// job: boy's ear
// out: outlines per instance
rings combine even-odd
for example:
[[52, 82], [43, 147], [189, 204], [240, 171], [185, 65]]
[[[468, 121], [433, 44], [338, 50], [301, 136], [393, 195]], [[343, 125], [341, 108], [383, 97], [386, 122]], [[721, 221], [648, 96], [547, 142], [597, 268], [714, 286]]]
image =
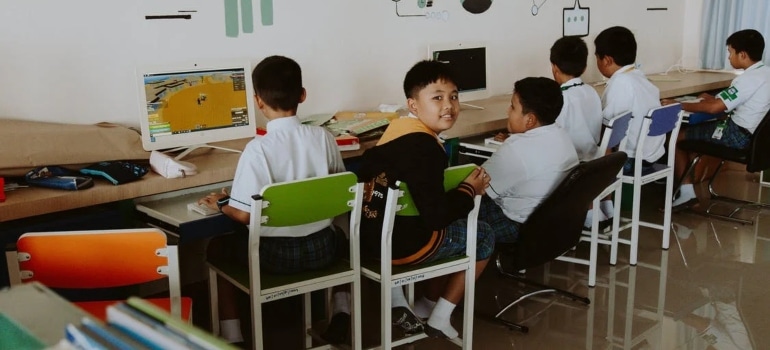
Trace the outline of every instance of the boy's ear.
[[303, 86], [302, 91], [298, 102], [301, 103], [303, 103], [305, 101], [307, 94], [306, 90]]
[[417, 115], [416, 111], [417, 109], [417, 103], [416, 99], [412, 98], [407, 98], [407, 107], [410, 112], [415, 115]]
[[264, 106], [264, 102], [259, 96], [255, 94], [254, 97], [258, 109], [262, 109]]

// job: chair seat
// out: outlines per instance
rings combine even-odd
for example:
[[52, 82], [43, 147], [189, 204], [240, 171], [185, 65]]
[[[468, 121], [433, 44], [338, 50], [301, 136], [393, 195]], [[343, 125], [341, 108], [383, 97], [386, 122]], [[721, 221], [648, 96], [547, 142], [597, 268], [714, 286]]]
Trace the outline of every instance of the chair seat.
[[742, 150], [729, 147], [702, 140], [684, 140], [679, 142], [677, 146], [679, 149], [700, 154], [703, 154], [723, 159], [744, 164], [748, 163], [749, 150], [747, 149]]
[[[420, 280], [427, 279], [441, 275], [447, 274], [465, 269], [464, 266], [468, 256], [459, 256], [440, 259], [432, 262], [415, 265], [393, 265], [391, 271], [392, 280], [396, 280], [404, 278], [409, 279], [402, 284], [412, 283]], [[380, 261], [366, 259], [368, 260], [362, 261], [362, 273], [368, 277], [380, 282]]]
[[[123, 300], [107, 300], [105, 301], [91, 301], [75, 302], [74, 304], [98, 319], [105, 322], [107, 321], [106, 310], [108, 306], [121, 302]], [[186, 321], [191, 321], [192, 305], [192, 299], [188, 297], [181, 297], [181, 318]], [[170, 298], [151, 298], [145, 300], [167, 311], [170, 311]]]
[[[328, 267], [324, 269], [309, 271], [304, 271], [293, 274], [273, 274], [262, 272], [260, 275], [260, 281], [262, 290], [260, 295], [266, 296], [266, 301], [279, 299], [293, 295], [301, 294], [308, 291], [322, 289], [341, 283], [331, 283], [317, 284], [317, 279], [339, 274], [338, 278], [348, 278], [352, 279], [355, 274], [351, 268], [348, 261], [343, 259], [339, 259]], [[249, 271], [248, 267], [228, 259], [216, 259], [210, 258], [207, 262], [208, 266], [216, 271], [222, 276], [226, 276], [239, 288], [248, 293], [249, 287]], [[273, 293], [287, 291], [285, 290], [292, 289], [290, 293], [286, 293], [277, 295], [269, 296]], [[307, 290], [307, 286], [311, 286], [314, 287]], [[302, 289], [306, 289], [303, 293]]]

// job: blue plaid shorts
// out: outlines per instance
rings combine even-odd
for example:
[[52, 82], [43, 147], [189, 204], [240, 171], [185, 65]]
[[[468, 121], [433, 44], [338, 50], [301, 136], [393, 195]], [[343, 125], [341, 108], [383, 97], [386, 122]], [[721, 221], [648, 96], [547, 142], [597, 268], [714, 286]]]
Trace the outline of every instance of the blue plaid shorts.
[[[424, 261], [428, 262], [465, 254], [466, 246], [467, 219], [459, 219], [450, 224], [447, 228], [445, 237], [434, 254]], [[477, 220], [477, 236], [476, 259], [478, 261], [488, 259], [493, 253], [495, 241], [491, 226], [485, 222]]]
[[701, 140], [737, 149], [744, 149], [748, 147], [750, 142], [751, 134], [748, 130], [739, 126], [732, 121], [732, 119], [728, 119], [727, 125], [723, 133], [722, 138], [718, 140], [712, 138], [715, 129], [719, 122], [720, 121], [715, 121], [707, 122], [695, 125], [688, 125], [685, 131], [685, 140]]
[[[328, 266], [337, 259], [338, 244], [340, 247], [347, 242], [342, 233], [338, 233], [330, 227], [303, 237], [260, 237], [259, 253], [260, 257], [260, 271], [277, 274], [289, 274], [304, 271], [320, 269]], [[210, 244], [220, 247], [218, 252], [209, 252], [209, 254], [223, 255], [222, 258], [233, 257], [240, 264], [248, 266], [248, 233], [240, 231], [232, 234], [215, 237]]]
[[503, 243], [515, 243], [517, 239], [520, 228], [522, 224], [507, 217], [503, 212], [502, 208], [495, 203], [491, 198], [485, 195], [482, 198], [479, 216], [479, 220], [482, 220], [494, 228], [493, 233], [496, 242]]

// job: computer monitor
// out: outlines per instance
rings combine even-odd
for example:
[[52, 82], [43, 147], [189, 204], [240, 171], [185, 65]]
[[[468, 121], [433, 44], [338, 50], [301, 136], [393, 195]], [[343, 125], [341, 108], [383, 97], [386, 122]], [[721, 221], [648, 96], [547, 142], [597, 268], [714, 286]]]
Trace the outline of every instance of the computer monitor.
[[137, 69], [140, 109], [140, 125], [143, 148], [148, 151], [153, 150], [182, 151], [175, 159], [180, 159], [196, 148], [207, 147], [222, 149], [237, 152], [241, 151], [211, 145], [207, 143], [252, 137], [256, 135], [256, 128], [250, 63], [246, 59], [242, 62], [225, 62], [180, 64], [171, 66], [153, 66], [141, 67]]
[[487, 98], [489, 94], [487, 87], [487, 61], [486, 48], [481, 42], [453, 42], [455, 43], [435, 44], [429, 46], [429, 55], [430, 59], [436, 60], [450, 65], [455, 75], [458, 88], [460, 94], [459, 98], [463, 105], [482, 109], [481, 107], [470, 105], [464, 102]]

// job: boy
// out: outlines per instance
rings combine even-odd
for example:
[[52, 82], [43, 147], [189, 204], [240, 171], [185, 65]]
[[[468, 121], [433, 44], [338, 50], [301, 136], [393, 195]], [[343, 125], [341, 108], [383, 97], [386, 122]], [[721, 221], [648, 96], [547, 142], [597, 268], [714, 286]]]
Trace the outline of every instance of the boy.
[[602, 122], [602, 107], [600, 98], [595, 89], [589, 85], [585, 84], [580, 77], [586, 70], [588, 50], [584, 41], [578, 37], [571, 36], [558, 39], [550, 49], [550, 61], [554, 80], [561, 85], [564, 102], [562, 109], [555, 123], [568, 133], [575, 147], [580, 161], [588, 161], [596, 158]]
[[[584, 41], [578, 37], [571, 36], [558, 39], [550, 49], [550, 59], [554, 80], [561, 85], [564, 102], [561, 112], [555, 123], [568, 133], [577, 152], [579, 161], [589, 161], [601, 155], [597, 153], [602, 123], [602, 103], [594, 87], [584, 84], [580, 77], [585, 71], [587, 64], [588, 50]], [[605, 199], [600, 204], [600, 210], [589, 209], [584, 226], [590, 228], [594, 215], [600, 215], [599, 221], [603, 223], [609, 223], [613, 215], [613, 205], [611, 200]]]
[[[603, 76], [609, 78], [602, 97], [603, 117], [609, 119], [623, 112], [632, 112], [632, 117], [627, 131], [625, 152], [630, 156], [624, 168], [625, 175], [633, 173], [634, 158], [637, 154], [637, 144], [639, 140], [642, 123], [644, 118], [652, 108], [660, 107], [660, 96], [659, 89], [651, 83], [641, 71], [635, 67], [637, 44], [633, 34], [628, 28], [616, 26], [604, 30], [595, 39], [595, 52], [598, 69]], [[641, 153], [645, 167], [649, 167], [665, 153], [664, 145], [665, 135], [647, 137]]]
[[[250, 140], [239, 159], [230, 196], [225, 193], [212, 193], [198, 202], [217, 209], [232, 219], [245, 225], [249, 225], [251, 196], [258, 193], [268, 184], [325, 175], [345, 171], [341, 155], [334, 138], [328, 131], [320, 127], [303, 125], [296, 116], [298, 104], [306, 99], [306, 91], [302, 85], [301, 70], [298, 64], [290, 58], [279, 56], [271, 56], [263, 60], [254, 68], [252, 75], [256, 105], [268, 120], [266, 136]], [[328, 220], [289, 228], [263, 228], [260, 243], [260, 265], [262, 270], [277, 273], [289, 273], [322, 268], [334, 261], [337, 240]], [[222, 338], [230, 342], [243, 342], [235, 299], [237, 294], [235, 287], [223, 279], [219, 279]], [[240, 232], [214, 239], [209, 249], [211, 253], [232, 254], [241, 263], [248, 265], [248, 236]]]
[[[713, 114], [728, 113], [726, 121], [716, 121], [688, 126], [679, 135], [679, 140], [703, 140], [738, 149], [746, 148], [754, 131], [770, 108], [770, 69], [761, 62], [765, 45], [762, 35], [756, 30], [749, 29], [735, 32], [726, 39], [729, 61], [732, 67], [744, 70], [743, 74], [737, 76], [732, 82], [730, 87], [722, 91], [716, 97], [702, 93], [700, 102], [692, 103], [682, 103], [682, 109], [689, 112], [703, 112]], [[673, 201], [674, 210], [679, 211], [690, 207], [698, 203], [692, 183], [692, 179], [689, 177], [682, 180], [678, 198]], [[677, 179], [681, 178], [691, 158], [688, 152], [677, 149], [675, 169]], [[663, 104], [677, 103], [673, 100], [663, 100]], [[716, 129], [721, 129], [721, 136], [715, 133]]]
[[554, 123], [563, 107], [562, 92], [558, 83], [543, 77], [529, 77], [516, 82], [508, 111], [507, 129], [511, 134], [491, 157], [481, 165], [490, 175], [492, 179], [481, 204], [479, 219], [485, 221], [495, 230], [496, 242], [513, 243], [517, 240], [519, 229], [533, 211], [553, 190], [574, 166], [579, 163], [577, 154], [568, 134]]
[[[465, 218], [474, 205], [473, 199], [476, 194], [482, 194], [490, 180], [482, 168], [475, 169], [456, 189], [445, 192], [443, 186], [443, 173], [448, 165], [448, 159], [438, 135], [454, 125], [459, 113], [458, 89], [448, 66], [436, 61], [420, 61], [407, 72], [403, 85], [410, 116], [392, 121], [375, 147], [365, 151], [358, 177], [366, 184], [361, 225], [362, 255], [379, 256], [385, 197], [381, 195], [398, 180], [408, 184], [416, 206], [420, 213], [419, 217], [397, 217], [394, 228], [392, 257], [394, 265], [419, 264], [465, 253], [466, 223]], [[414, 317], [428, 318], [425, 332], [434, 337], [455, 338], [459, 333], [450, 325], [450, 315], [464, 294], [464, 271], [447, 276], [428, 280], [426, 295], [416, 303], [414, 315], [410, 310], [400, 287], [393, 288], [394, 324], [405, 320], [411, 325], [420, 322]], [[478, 231], [476, 277], [482, 272], [493, 250], [494, 240], [490, 226], [480, 221]], [[420, 330], [416, 329], [405, 329], [408, 333]]]

